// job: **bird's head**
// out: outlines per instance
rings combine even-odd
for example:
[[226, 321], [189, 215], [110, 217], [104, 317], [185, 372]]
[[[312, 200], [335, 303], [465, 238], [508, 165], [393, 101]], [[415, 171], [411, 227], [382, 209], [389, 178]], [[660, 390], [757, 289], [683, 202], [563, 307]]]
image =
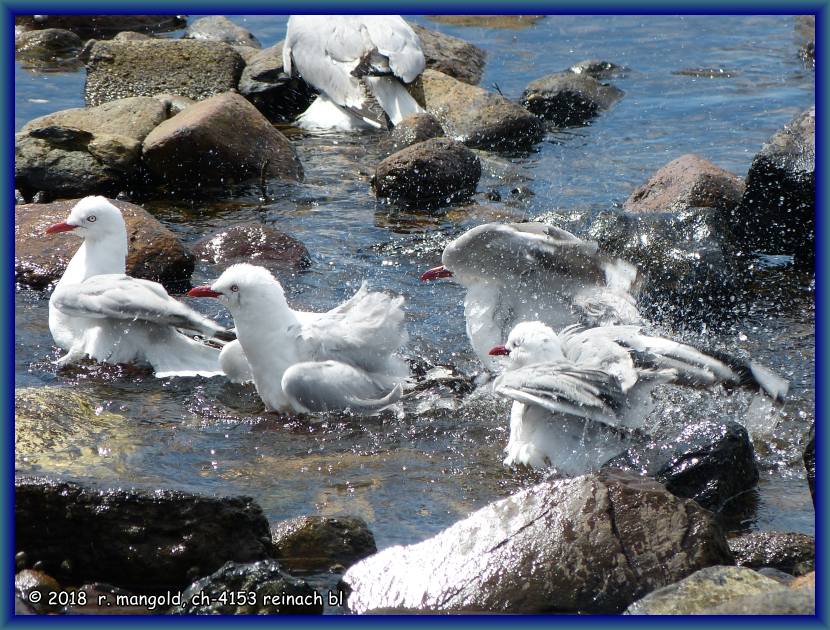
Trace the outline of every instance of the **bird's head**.
[[233, 314], [239, 313], [241, 309], [251, 306], [261, 305], [267, 315], [275, 304], [287, 307], [282, 286], [266, 268], [245, 263], [239, 263], [228, 267], [212, 285], [196, 286], [188, 292], [188, 296], [195, 297], [210, 297], [217, 298], [230, 309]]
[[73, 207], [65, 221], [51, 226], [46, 230], [46, 234], [53, 234], [61, 232], [70, 232], [86, 240], [102, 240], [111, 237], [126, 237], [126, 226], [120, 210], [103, 196], [89, 196], [82, 199]]
[[493, 347], [488, 353], [493, 356], [508, 356], [512, 366], [517, 367], [564, 358], [561, 349], [560, 340], [554, 331], [548, 326], [538, 321], [525, 321], [518, 324], [511, 330], [505, 344]]

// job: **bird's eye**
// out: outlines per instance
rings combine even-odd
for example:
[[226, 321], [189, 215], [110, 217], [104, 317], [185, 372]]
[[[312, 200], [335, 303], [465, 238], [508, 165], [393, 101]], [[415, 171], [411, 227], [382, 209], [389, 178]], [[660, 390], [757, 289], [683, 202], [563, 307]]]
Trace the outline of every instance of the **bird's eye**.
[[239, 290], [239, 289], [238, 285], [232, 285], [230, 288], [231, 291], [234, 292], [238, 292]]
[[96, 217], [95, 215], [90, 215], [86, 218], [87, 222], [95, 222], [97, 218]]

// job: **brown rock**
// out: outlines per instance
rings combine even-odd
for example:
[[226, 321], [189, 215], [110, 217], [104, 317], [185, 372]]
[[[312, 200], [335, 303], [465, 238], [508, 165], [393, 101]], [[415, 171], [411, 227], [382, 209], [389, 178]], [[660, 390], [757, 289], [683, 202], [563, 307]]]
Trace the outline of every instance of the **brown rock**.
[[417, 113], [407, 116], [390, 131], [390, 138], [391, 144], [394, 150], [399, 150], [420, 142], [433, 138], [440, 137], [444, 135], [443, 129], [436, 119], [431, 115], [427, 113]]
[[541, 15], [430, 15], [429, 19], [435, 22], [459, 26], [470, 26], [486, 28], [521, 29], [531, 26], [547, 16]]
[[730, 209], [739, 205], [744, 188], [744, 184], [740, 177], [722, 169], [695, 154], [686, 154], [670, 162], [657, 171], [647, 182], [635, 190], [624, 203], [624, 209], [635, 212], [666, 211], [678, 211], [693, 207], [712, 207], [722, 209]]
[[464, 40], [414, 24], [410, 24], [419, 37], [426, 62], [426, 67], [443, 73], [471, 85], [477, 85], [482, 77], [486, 54], [482, 49]]
[[81, 49], [83, 44], [81, 40], [75, 33], [62, 29], [52, 28], [22, 32], [15, 39], [15, 50], [18, 55], [45, 57], [67, 55], [77, 53]]
[[374, 537], [363, 519], [348, 516], [338, 517], [303, 516], [278, 523], [272, 527], [272, 540], [274, 544], [275, 554], [281, 565], [292, 571], [309, 571], [327, 569], [336, 564], [347, 567], [355, 562], [371, 555], [377, 551]]
[[[54, 596], [61, 591], [60, 585], [54, 578], [40, 571], [25, 569], [16, 574], [14, 583], [16, 595], [23, 601], [31, 604], [34, 609], [39, 612], [49, 612], [59, 609], [60, 605], [50, 603]], [[36, 591], [37, 595], [33, 596]]]
[[304, 244], [298, 240], [272, 227], [258, 224], [235, 226], [201, 240], [194, 245], [192, 251], [201, 260], [224, 267], [234, 263], [245, 262], [263, 266], [276, 273], [297, 271], [310, 266], [309, 254]]
[[[66, 234], [44, 236], [46, 227], [65, 220], [78, 198], [45, 204], [27, 204], [15, 206], [15, 281], [36, 288], [43, 288], [61, 277], [69, 260], [79, 247], [78, 239]], [[129, 249], [126, 267], [127, 273], [132, 276], [157, 281], [172, 291], [181, 290], [187, 287], [194, 265], [193, 257], [178, 240], [175, 235], [139, 206], [127, 202], [110, 199], [122, 212], [127, 226]]]
[[812, 569], [815, 559], [815, 537], [806, 534], [793, 532], [752, 532], [729, 539], [729, 546], [735, 557], [737, 565], [758, 569], [765, 567], [772, 567], [791, 574], [808, 569]]
[[188, 26], [184, 38], [200, 40], [221, 41], [229, 44], [257, 48], [261, 48], [261, 44], [249, 30], [236, 24], [224, 16], [215, 15], [201, 18]]

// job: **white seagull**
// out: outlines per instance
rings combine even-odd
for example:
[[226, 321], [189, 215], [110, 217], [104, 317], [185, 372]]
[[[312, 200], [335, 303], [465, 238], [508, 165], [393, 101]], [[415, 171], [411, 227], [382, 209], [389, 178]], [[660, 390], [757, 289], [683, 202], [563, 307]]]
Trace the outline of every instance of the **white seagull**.
[[509, 440], [504, 461], [506, 466], [525, 465], [535, 468], [551, 466], [567, 476], [579, 475], [596, 469], [629, 446], [630, 439], [642, 426], [651, 406], [651, 392], [660, 382], [707, 388], [716, 384], [760, 390], [777, 401], [782, 401], [788, 390], [788, 382], [758, 364], [723, 355], [711, 356], [691, 346], [663, 338], [641, 334], [639, 326], [609, 326], [584, 329], [579, 326], [568, 326], [557, 335], [549, 326], [537, 321], [519, 323], [511, 332], [506, 343], [490, 349], [491, 356], [509, 355], [506, 370], [493, 383], [494, 391], [512, 400]]
[[47, 228], [46, 234], [69, 232], [84, 239], [80, 247], [68, 264], [49, 301], [49, 327], [56, 344], [68, 352], [56, 362], [61, 366], [74, 363], [86, 357], [105, 363], [150, 363], [157, 377], [176, 376], [213, 376], [222, 374], [218, 361], [219, 349], [192, 338], [182, 331], [209, 338], [225, 331], [222, 327], [169, 296], [159, 283], [127, 276], [124, 271], [128, 249], [126, 227], [120, 210], [102, 196], [90, 196], [81, 200], [74, 206], [66, 220]]
[[523, 321], [541, 321], [557, 330], [576, 323], [592, 326], [640, 323], [640, 315], [633, 295], [637, 282], [637, 269], [628, 262], [600, 254], [596, 242], [583, 240], [562, 229], [537, 222], [510, 224], [491, 223], [474, 227], [448, 244], [442, 254], [442, 265], [422, 273], [422, 282], [450, 276], [467, 289], [464, 302], [467, 333], [474, 351], [484, 365], [492, 371], [501, 370], [501, 365], [488, 355], [489, 348], [504, 341], [516, 324]]
[[243, 263], [230, 266], [212, 285], [196, 287], [189, 292], [190, 297], [218, 297], [233, 315], [238, 342], [232, 342], [223, 349], [219, 362], [227, 373], [240, 373], [247, 368], [239, 362], [245, 357], [257, 390], [268, 411], [314, 412], [349, 409], [362, 412], [374, 412], [395, 403], [402, 396], [402, 386], [409, 374], [408, 365], [393, 353], [408, 342], [401, 297], [394, 298], [383, 293], [368, 291], [365, 282], [354, 296], [336, 308], [323, 313], [295, 311], [288, 304], [282, 287], [269, 271], [261, 267]]
[[319, 92], [319, 96], [297, 120], [298, 126], [308, 129], [326, 129], [346, 131], [387, 128], [387, 121], [396, 126], [407, 115], [424, 111], [406, 89], [403, 83], [412, 83], [425, 68], [425, 60], [419, 39], [413, 30], [399, 15], [292, 15], [288, 21], [283, 51], [284, 70], [287, 75], [298, 74]]

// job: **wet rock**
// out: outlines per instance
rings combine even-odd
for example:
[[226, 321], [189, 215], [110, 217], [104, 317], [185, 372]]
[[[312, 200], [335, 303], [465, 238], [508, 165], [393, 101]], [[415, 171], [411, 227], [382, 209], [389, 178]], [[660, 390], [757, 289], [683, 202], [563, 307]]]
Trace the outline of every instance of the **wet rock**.
[[191, 24], [187, 28], [184, 38], [191, 39], [224, 42], [230, 44], [257, 48], [261, 48], [260, 42], [249, 30], [236, 24], [226, 17], [214, 15], [202, 18]]
[[814, 263], [815, 246], [815, 106], [794, 118], [785, 128], [774, 135], [754, 158], [746, 178], [746, 187], [740, 205], [724, 215], [740, 245], [745, 249], [781, 254], [792, 254], [799, 263], [810, 265]]
[[74, 55], [82, 49], [83, 41], [73, 32], [61, 29], [51, 28], [24, 32], [15, 38], [15, 50], [18, 55], [47, 58]]
[[420, 142], [433, 138], [442, 137], [444, 134], [442, 127], [434, 117], [427, 113], [415, 113], [404, 118], [398, 125], [394, 126], [390, 133], [390, 137], [391, 145], [395, 150], [399, 150]]
[[654, 434], [647, 443], [633, 447], [607, 463], [606, 467], [636, 472], [649, 476], [664, 484], [667, 490], [678, 497], [692, 499], [707, 509], [718, 511], [727, 503], [756, 485], [759, 477], [751, 441], [744, 427], [736, 423], [723, 423], [704, 420], [681, 427], [680, 432], [675, 434], [676, 429], [665, 429]]
[[685, 68], [671, 72], [673, 75], [686, 76], [697, 78], [713, 79], [718, 78], [733, 78], [739, 74], [735, 71], [722, 68]]
[[486, 54], [483, 50], [464, 40], [429, 29], [416, 24], [410, 24], [420, 39], [426, 62], [427, 68], [432, 69], [471, 85], [477, 85], [481, 78], [485, 62]]
[[266, 177], [295, 182], [302, 178], [302, 168], [292, 145], [258, 110], [239, 94], [228, 92], [195, 104], [155, 128], [146, 138], [143, 145], [143, 158], [147, 168], [160, 180], [176, 187], [217, 186], [258, 177]]
[[418, 83], [427, 111], [439, 121], [447, 136], [463, 142], [470, 147], [489, 149], [527, 148], [540, 141], [545, 133], [541, 120], [521, 107], [501, 96], [462, 82], [440, 72], [428, 69], [422, 75]]
[[[78, 249], [80, 240], [70, 235], [44, 235], [46, 227], [65, 220], [78, 198], [45, 204], [26, 204], [15, 206], [15, 281], [36, 288], [43, 288], [60, 278], [68, 262]], [[178, 240], [175, 235], [141, 207], [127, 202], [110, 199], [122, 212], [127, 226], [129, 252], [126, 263], [127, 275], [161, 282], [169, 291], [183, 290], [189, 285], [189, 279], [194, 267], [194, 258]]]
[[201, 100], [236, 88], [244, 66], [243, 58], [229, 45], [221, 42], [161, 39], [132, 41], [99, 41], [88, 44], [84, 51], [87, 73], [84, 96], [88, 105], [96, 105], [116, 99], [134, 96], [152, 96], [159, 93], [170, 93]]
[[815, 504], [814, 490], [815, 480], [815, 422], [813, 422], [807, 435], [807, 443], [803, 455], [803, 460], [813, 503]]
[[75, 603], [66, 606], [63, 611], [69, 615], [91, 615], [95, 614], [118, 615], [130, 614], [135, 615], [143, 615], [158, 614], [164, 612], [167, 607], [166, 602], [160, 602], [156, 605], [147, 605], [140, 601], [141, 596], [130, 591], [107, 584], [97, 582], [80, 586], [77, 590], [79, 594], [83, 593], [83, 600], [79, 595], [74, 598]]
[[[59, 583], [52, 577], [42, 572], [29, 569], [24, 569], [15, 575], [14, 583], [16, 596], [31, 606], [33, 610], [40, 613], [56, 611], [61, 606], [50, 604], [50, 600], [54, 598], [54, 594], [62, 591]], [[32, 597], [34, 591], [39, 594]]]
[[816, 615], [815, 600], [815, 590], [808, 588], [793, 589], [789, 588], [782, 588], [777, 590], [748, 595], [729, 600], [719, 605], [703, 609], [699, 614], [714, 615], [808, 615], [812, 616]]
[[624, 474], [601, 473], [567, 480], [547, 481], [485, 507], [430, 539], [414, 545], [390, 547], [352, 566], [343, 577], [350, 611], [360, 613], [381, 609], [404, 611], [478, 611], [516, 613], [569, 612], [617, 613], [646, 593], [676, 581], [705, 566], [732, 562], [723, 534], [710, 513], [691, 501], [676, 498], [655, 482]]
[[249, 59], [240, 79], [238, 87], [239, 92], [249, 100], [270, 120], [288, 122], [307, 109], [316, 96], [316, 92], [300, 78], [288, 78], [284, 71], [282, 51], [284, 42], [280, 42], [272, 47], [259, 51]]
[[112, 37], [120, 31], [134, 31], [146, 33], [158, 33], [172, 31], [184, 28], [186, 21], [185, 16], [167, 15], [136, 15], [123, 14], [119, 15], [39, 15], [31, 16], [30, 25], [34, 28], [60, 28], [69, 30], [77, 34], [83, 39], [98, 37], [103, 38]]
[[459, 26], [472, 26], [486, 28], [494, 28], [517, 29], [525, 28], [533, 25], [547, 16], [541, 15], [430, 15], [429, 19], [435, 22]]
[[545, 76], [528, 84], [521, 97], [521, 102], [527, 110], [550, 121], [557, 126], [572, 126], [585, 124], [600, 112], [609, 108], [624, 95], [623, 91], [613, 86], [601, 83], [589, 75], [570, 72], [562, 72]]
[[234, 263], [247, 262], [263, 266], [275, 273], [295, 272], [308, 267], [311, 263], [308, 251], [302, 242], [270, 226], [253, 224], [235, 226], [216, 234], [206, 237], [195, 244], [192, 251], [201, 260], [226, 267]]
[[758, 573], [775, 580], [784, 586], [788, 586], [796, 579], [793, 575], [784, 572], [772, 567], [763, 567], [756, 569]]
[[474, 193], [481, 175], [481, 165], [477, 156], [461, 143], [445, 138], [433, 138], [406, 148], [381, 161], [371, 181], [373, 190], [378, 197], [411, 202], [431, 202], [439, 200], [449, 202], [453, 200], [470, 196]]
[[581, 74], [586, 75], [598, 80], [618, 77], [624, 74], [628, 70], [626, 67], [620, 66], [611, 62], [599, 60], [583, 60], [572, 65], [568, 70], [575, 74]]
[[169, 118], [179, 113], [196, 102], [194, 100], [187, 97], [166, 93], [155, 94], [153, 98], [161, 103], [165, 107], [166, 117]]
[[694, 207], [710, 207], [728, 210], [735, 208], [740, 202], [744, 189], [743, 181], [737, 176], [694, 154], [686, 154], [661, 167], [646, 183], [635, 189], [623, 205], [624, 209], [634, 212], [667, 211], [683, 210]]
[[249, 562], [265, 559], [271, 555], [270, 531], [261, 509], [250, 497], [212, 498], [168, 490], [100, 489], [35, 477], [20, 477], [15, 480], [15, 549], [26, 551], [33, 560], [42, 562], [45, 570], [63, 583], [82, 583], [86, 581], [102, 581], [135, 591], [156, 592], [183, 588], [191, 582], [191, 575], [204, 575], [214, 571], [228, 561]]
[[347, 567], [377, 552], [374, 536], [363, 519], [352, 517], [339, 517], [303, 516], [278, 523], [272, 527], [272, 538], [275, 550], [275, 557], [290, 571], [305, 571], [326, 570], [337, 564]]
[[178, 614], [321, 614], [323, 610], [323, 598], [304, 581], [290, 576], [280, 570], [280, 565], [271, 559], [245, 564], [230, 561], [211, 575], [195, 582], [182, 593], [182, 605], [171, 612]]
[[26, 202], [26, 201], [21, 192], [17, 189], [16, 188], [14, 192], [15, 198], [15, 205], [18, 205]]
[[772, 567], [793, 575], [798, 571], [812, 571], [815, 559], [815, 540], [813, 536], [800, 533], [770, 532], [754, 532], [732, 538], [728, 541], [737, 565], [758, 569], [765, 567]]
[[780, 583], [747, 568], [730, 566], [712, 566], [700, 570], [680, 581], [657, 590], [647, 595], [627, 608], [624, 614], [649, 615], [686, 614], [704, 614], [707, 609], [725, 602], [748, 595], [767, 594], [781, 589]]

